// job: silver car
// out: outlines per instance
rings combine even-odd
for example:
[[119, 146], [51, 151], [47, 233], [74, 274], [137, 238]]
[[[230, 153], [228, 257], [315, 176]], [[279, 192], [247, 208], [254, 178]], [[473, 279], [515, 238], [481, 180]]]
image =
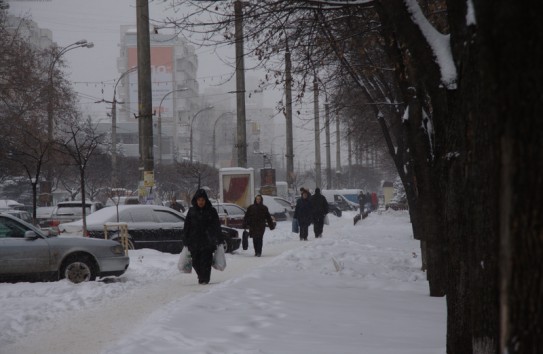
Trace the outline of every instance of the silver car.
[[120, 244], [114, 241], [80, 237], [66, 237], [48, 236], [34, 226], [9, 215], [0, 214], [0, 279], [10, 281], [22, 279], [58, 280], [65, 278], [74, 283], [79, 283], [85, 281], [94, 280], [98, 277], [113, 276], [121, 276], [129, 266], [129, 260]]

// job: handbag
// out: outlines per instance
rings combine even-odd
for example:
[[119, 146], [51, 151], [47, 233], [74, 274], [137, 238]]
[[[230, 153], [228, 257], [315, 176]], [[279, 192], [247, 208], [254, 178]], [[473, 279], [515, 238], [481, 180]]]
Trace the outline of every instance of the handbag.
[[226, 261], [224, 248], [222, 244], [218, 244], [216, 251], [214, 252], [213, 257], [212, 267], [217, 270], [222, 271], [226, 268]]
[[328, 215], [325, 215], [324, 217], [324, 221], [323, 219], [325, 225], [329, 225], [329, 222]]
[[248, 244], [249, 232], [245, 230], [244, 229], [242, 236], [242, 246], [243, 250], [247, 250], [248, 248]]
[[292, 221], [292, 232], [295, 233], [299, 233], [299, 225], [298, 220], [297, 218], [293, 218]]
[[187, 247], [183, 247], [182, 252], [181, 250], [180, 257], [178, 263], [178, 268], [181, 273], [187, 273], [187, 274], [192, 272], [192, 260], [190, 252]]

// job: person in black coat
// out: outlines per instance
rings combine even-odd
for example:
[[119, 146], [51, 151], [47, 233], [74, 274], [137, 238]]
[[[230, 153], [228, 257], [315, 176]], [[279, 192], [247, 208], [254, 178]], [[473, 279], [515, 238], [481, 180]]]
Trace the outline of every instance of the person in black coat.
[[171, 200], [170, 204], [170, 208], [171, 208], [177, 211], [181, 212], [185, 212], [185, 210], [184, 206], [180, 203], [179, 204], [174, 196]]
[[265, 232], [266, 222], [271, 231], [275, 228], [275, 225], [267, 207], [263, 203], [263, 199], [261, 195], [257, 195], [254, 200], [254, 203], [248, 207], [244, 217], [243, 225], [244, 229], [248, 227], [249, 229], [249, 233], [253, 240], [253, 244], [255, 252], [255, 256], [260, 257], [262, 252], [263, 238]]
[[183, 236], [183, 243], [189, 250], [191, 254], [193, 267], [197, 274], [199, 280], [199, 284], [209, 284], [210, 278], [213, 256], [218, 244], [224, 243], [219, 218], [216, 209], [212, 207], [205, 190], [199, 188], [196, 192], [191, 201], [192, 206], [187, 213], [184, 225]]
[[328, 207], [328, 203], [325, 197], [320, 193], [320, 188], [316, 188], [315, 192], [311, 198], [310, 197], [313, 213], [313, 219], [314, 233], [316, 238], [322, 237], [323, 228], [324, 222], [325, 215], [329, 213]]
[[313, 217], [313, 212], [311, 203], [308, 192], [305, 189], [302, 193], [301, 198], [297, 201], [294, 214], [294, 218], [298, 219], [300, 240], [307, 241], [308, 235], [308, 228], [312, 221]]

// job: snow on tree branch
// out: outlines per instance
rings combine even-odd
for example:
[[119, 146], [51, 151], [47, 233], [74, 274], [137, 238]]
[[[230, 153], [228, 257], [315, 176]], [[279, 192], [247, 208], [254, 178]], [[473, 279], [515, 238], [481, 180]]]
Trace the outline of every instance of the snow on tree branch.
[[412, 20], [420, 29], [434, 53], [437, 63], [440, 68], [442, 83], [449, 89], [456, 89], [457, 72], [454, 63], [450, 43], [450, 35], [443, 35], [435, 29], [425, 17], [417, 1], [415, 0], [404, 0], [407, 8], [411, 15]]

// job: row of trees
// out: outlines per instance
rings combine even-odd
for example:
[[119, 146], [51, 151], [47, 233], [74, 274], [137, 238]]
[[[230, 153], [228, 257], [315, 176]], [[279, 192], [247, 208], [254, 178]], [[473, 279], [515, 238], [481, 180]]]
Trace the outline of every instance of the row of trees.
[[[535, 11], [528, 6], [506, 1], [392, 0], [260, 0], [244, 2], [244, 33], [249, 55], [259, 58], [268, 71], [264, 84], [289, 86], [286, 59], [291, 58], [297, 98], [302, 99], [316, 82], [326, 94], [342, 122], [345, 135], [367, 141], [369, 131], [379, 125], [384, 144], [393, 160], [406, 191], [415, 238], [422, 241], [431, 296], [447, 296], [448, 323], [447, 353], [543, 353], [542, 279], [543, 231], [542, 216], [543, 122], [540, 117], [543, 70], [539, 62], [543, 32]], [[178, 0], [173, 2], [179, 16], [166, 23], [184, 32], [206, 33], [215, 42], [234, 40], [234, 10], [229, 2]], [[198, 8], [184, 12], [190, 4]], [[202, 12], [209, 17], [202, 21]]]

